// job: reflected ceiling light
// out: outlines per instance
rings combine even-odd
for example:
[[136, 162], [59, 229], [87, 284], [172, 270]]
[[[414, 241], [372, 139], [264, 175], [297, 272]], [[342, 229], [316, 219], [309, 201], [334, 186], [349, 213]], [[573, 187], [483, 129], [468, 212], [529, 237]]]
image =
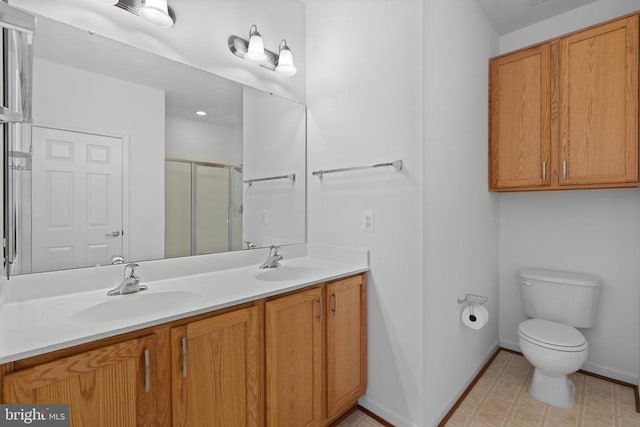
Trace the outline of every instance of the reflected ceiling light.
[[167, 0], [146, 0], [143, 7], [140, 10], [140, 16], [141, 16], [148, 21], [163, 28], [171, 28], [174, 24], [174, 20], [169, 14]]
[[252, 25], [250, 29], [249, 41], [234, 35], [230, 36], [228, 40], [228, 45], [231, 52], [238, 57], [242, 58], [285, 76], [293, 76], [297, 71], [293, 63], [293, 58], [291, 50], [284, 39], [280, 42], [279, 55], [265, 48], [261, 35], [258, 33], [256, 25]]
[[293, 63], [293, 59], [291, 51], [287, 44], [285, 38], [280, 42], [279, 51], [279, 55], [277, 65], [275, 69], [276, 72], [286, 76], [292, 76], [296, 74], [297, 70]]
[[117, 4], [119, 0], [98, 0], [98, 2], [108, 5], [115, 5]]
[[248, 48], [244, 56], [244, 59], [257, 64], [262, 65], [266, 63], [268, 59], [265, 53], [264, 45], [263, 40], [260, 34], [257, 30], [257, 25], [251, 25], [250, 30]]
[[196, 113], [195, 114], [199, 116], [205, 116], [208, 114], [204, 111], [200, 110], [201, 111], [196, 111]]

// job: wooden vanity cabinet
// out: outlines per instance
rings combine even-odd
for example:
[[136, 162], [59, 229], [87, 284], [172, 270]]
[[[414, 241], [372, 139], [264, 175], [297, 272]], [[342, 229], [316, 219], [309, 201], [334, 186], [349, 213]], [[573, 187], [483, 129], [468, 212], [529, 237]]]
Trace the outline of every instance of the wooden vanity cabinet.
[[327, 390], [326, 395], [327, 419], [333, 420], [355, 404], [358, 398], [366, 393], [367, 379], [367, 369], [366, 356], [367, 352], [366, 305], [366, 287], [364, 276], [360, 275], [328, 283], [326, 290], [327, 305], [326, 322], [326, 372]]
[[491, 191], [509, 191], [588, 188], [634, 187], [638, 185], [638, 15], [634, 14], [559, 38], [543, 44], [493, 58], [490, 62], [490, 101], [489, 186]]
[[190, 323], [171, 329], [172, 423], [173, 427], [184, 426], [262, 426], [261, 395], [261, 359], [258, 307], [250, 307]]
[[154, 426], [159, 424], [156, 419], [156, 400], [157, 384], [152, 374], [152, 365], [157, 354], [153, 335], [118, 343], [39, 365], [6, 375], [3, 379], [3, 403], [16, 404], [69, 404], [70, 425], [77, 427], [92, 426], [101, 427]]
[[320, 426], [322, 421], [322, 350], [323, 294], [321, 287], [317, 287], [272, 300], [267, 302], [265, 306], [266, 384], [266, 426], [271, 427], [305, 427]]
[[44, 404], [69, 403], [71, 426], [122, 427], [134, 426], [273, 427], [328, 426], [354, 406], [366, 390], [366, 279], [364, 273], [303, 289], [286, 294], [180, 320], [0, 365], [0, 403]]
[[356, 404], [358, 399], [366, 392], [367, 378], [366, 277], [362, 274], [330, 282], [320, 287], [295, 293], [267, 301], [265, 305], [266, 379], [266, 419], [268, 427], [328, 426]]

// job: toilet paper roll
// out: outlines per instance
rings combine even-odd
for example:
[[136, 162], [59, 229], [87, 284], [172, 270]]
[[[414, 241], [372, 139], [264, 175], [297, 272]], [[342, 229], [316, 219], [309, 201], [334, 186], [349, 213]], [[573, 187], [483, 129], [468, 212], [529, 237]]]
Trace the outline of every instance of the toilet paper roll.
[[484, 306], [478, 305], [464, 307], [465, 308], [462, 313], [461, 318], [464, 325], [472, 329], [476, 330], [480, 329], [485, 326], [489, 319], [489, 314], [487, 310]]

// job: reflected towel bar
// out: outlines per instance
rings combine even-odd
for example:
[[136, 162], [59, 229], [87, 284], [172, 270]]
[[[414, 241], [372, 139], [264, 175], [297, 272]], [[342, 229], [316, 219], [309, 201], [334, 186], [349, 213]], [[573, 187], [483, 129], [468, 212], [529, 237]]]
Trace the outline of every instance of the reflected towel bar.
[[243, 182], [249, 185], [250, 186], [255, 182], [267, 181], [285, 179], [290, 179], [295, 182], [295, 174], [291, 174], [289, 175], [285, 175], [269, 177], [253, 179], [244, 180]]
[[328, 174], [333, 173], [350, 171], [359, 170], [370, 169], [389, 166], [394, 167], [396, 171], [402, 170], [403, 164], [402, 160], [398, 160], [390, 162], [381, 163], [365, 166], [361, 166], [341, 168], [325, 170], [320, 170], [312, 172], [312, 175], [322, 178], [324, 174]]

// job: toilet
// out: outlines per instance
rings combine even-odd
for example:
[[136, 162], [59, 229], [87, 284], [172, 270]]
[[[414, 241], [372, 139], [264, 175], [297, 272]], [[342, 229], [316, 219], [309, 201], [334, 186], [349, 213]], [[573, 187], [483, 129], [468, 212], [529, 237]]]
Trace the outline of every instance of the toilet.
[[574, 406], [575, 386], [567, 376], [581, 368], [587, 357], [588, 345], [584, 336], [577, 328], [589, 328], [593, 326], [598, 302], [602, 279], [594, 275], [546, 269], [530, 268], [522, 268], [517, 272], [526, 314], [531, 318], [520, 323], [518, 327], [519, 345], [523, 354], [535, 369], [528, 391], [533, 398], [556, 407], [569, 408]]

